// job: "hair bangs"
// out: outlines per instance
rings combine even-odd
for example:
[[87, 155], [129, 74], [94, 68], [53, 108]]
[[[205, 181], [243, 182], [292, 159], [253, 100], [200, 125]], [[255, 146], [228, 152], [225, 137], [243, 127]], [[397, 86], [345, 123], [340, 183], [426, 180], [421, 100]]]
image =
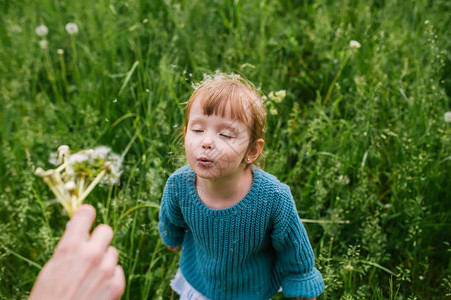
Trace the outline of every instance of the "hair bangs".
[[251, 113], [247, 104], [248, 93], [240, 88], [238, 84], [231, 83], [224, 84], [224, 82], [218, 82], [213, 86], [206, 87], [196, 95], [196, 99], [200, 100], [201, 106], [205, 114], [209, 116], [214, 115], [225, 117], [230, 113], [229, 117], [233, 119], [237, 119], [242, 122], [246, 123], [250, 123]]

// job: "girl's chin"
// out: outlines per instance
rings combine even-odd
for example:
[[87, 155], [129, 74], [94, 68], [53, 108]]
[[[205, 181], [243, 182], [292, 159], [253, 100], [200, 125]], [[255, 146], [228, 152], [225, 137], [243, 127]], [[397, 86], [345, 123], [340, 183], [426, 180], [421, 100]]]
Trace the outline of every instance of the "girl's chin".
[[210, 166], [206, 167], [207, 166], [197, 165], [193, 168], [197, 176], [204, 179], [213, 179], [218, 177], [218, 175], [220, 175], [214, 167]]

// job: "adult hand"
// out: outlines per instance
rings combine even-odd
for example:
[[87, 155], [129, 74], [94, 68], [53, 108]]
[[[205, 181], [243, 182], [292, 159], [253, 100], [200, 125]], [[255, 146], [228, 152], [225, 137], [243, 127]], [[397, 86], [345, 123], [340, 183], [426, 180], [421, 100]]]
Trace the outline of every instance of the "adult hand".
[[107, 225], [98, 225], [90, 236], [90, 232], [95, 216], [95, 209], [89, 205], [83, 205], [77, 211], [67, 225], [66, 229], [51, 258], [45, 265], [39, 274], [30, 295], [30, 300], [94, 299], [103, 300], [117, 299], [123, 294], [125, 287], [125, 280], [122, 267], [118, 265], [118, 251], [113, 247], [109, 245], [113, 236], [113, 230]]

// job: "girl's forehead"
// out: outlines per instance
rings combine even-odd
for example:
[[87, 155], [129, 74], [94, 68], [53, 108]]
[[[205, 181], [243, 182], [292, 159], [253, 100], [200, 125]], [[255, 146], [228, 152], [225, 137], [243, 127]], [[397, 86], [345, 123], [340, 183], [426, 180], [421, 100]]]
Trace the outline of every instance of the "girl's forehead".
[[201, 97], [196, 97], [193, 102], [190, 111], [190, 118], [194, 111], [197, 114], [202, 114], [208, 116], [217, 116], [225, 119], [229, 119], [238, 120], [248, 123], [252, 118], [252, 114], [249, 107], [246, 106], [246, 101], [242, 99], [241, 101], [234, 101], [233, 99], [214, 102], [207, 98]]
[[225, 106], [223, 110], [214, 111], [210, 114], [207, 114], [206, 110], [202, 106], [201, 101], [195, 101], [192, 106], [190, 111], [189, 118], [189, 123], [193, 124], [199, 122], [214, 122], [219, 125], [219, 124], [223, 126], [235, 128], [249, 127], [250, 126], [249, 122], [242, 120], [236, 116], [232, 116], [232, 109], [230, 105]]

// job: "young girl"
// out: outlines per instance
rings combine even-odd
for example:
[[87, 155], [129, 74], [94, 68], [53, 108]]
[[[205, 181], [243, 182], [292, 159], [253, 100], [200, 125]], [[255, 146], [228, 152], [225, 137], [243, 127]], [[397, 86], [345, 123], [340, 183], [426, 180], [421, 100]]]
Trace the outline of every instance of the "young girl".
[[213, 78], [203, 82], [194, 92], [188, 101], [184, 126], [185, 150], [188, 164], [174, 172], [167, 181], [161, 204], [159, 230], [163, 240], [170, 250], [177, 251], [179, 246], [183, 245], [179, 269], [170, 286], [184, 299], [270, 299], [281, 288], [286, 297], [315, 298], [325, 289], [322, 276], [314, 266], [314, 255], [305, 230], [299, 218], [290, 188], [271, 175], [252, 165], [262, 152], [264, 145], [265, 110], [261, 99], [252, 84], [236, 75], [217, 75]]

